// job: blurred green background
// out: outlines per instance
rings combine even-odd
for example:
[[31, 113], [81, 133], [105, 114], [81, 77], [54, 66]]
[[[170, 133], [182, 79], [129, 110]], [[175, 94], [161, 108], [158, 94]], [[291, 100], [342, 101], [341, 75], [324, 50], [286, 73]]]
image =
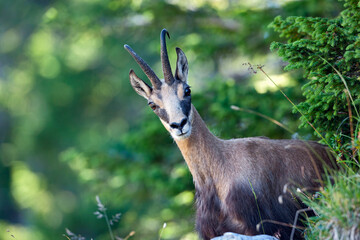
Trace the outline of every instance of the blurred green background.
[[[157, 239], [165, 221], [168, 226], [162, 231], [161, 239], [197, 239], [194, 229], [194, 191], [191, 176], [175, 144], [145, 101], [134, 92], [129, 83], [128, 74], [131, 67], [146, 81], [145, 76], [130, 55], [122, 48], [126, 42], [149, 63], [158, 75], [162, 77], [159, 53], [159, 35], [162, 28], [167, 28], [171, 36], [168, 47], [173, 69], [176, 60], [175, 47], [181, 47], [189, 60], [189, 83], [192, 87], [193, 102], [211, 130], [219, 137], [226, 138], [264, 135], [273, 138], [312, 137], [310, 129], [297, 129], [299, 116], [292, 113], [291, 105], [262, 73], [254, 73], [245, 63], [264, 65], [264, 69], [283, 89], [295, 103], [302, 100], [301, 87], [304, 82], [300, 72], [285, 73], [282, 69], [286, 64], [268, 49], [272, 41], [282, 41], [267, 25], [277, 16], [308, 16], [335, 17], [342, 9], [342, 4], [334, 0], [242, 0], [170, 0], [160, 1], [140, 0], [136, 1], [116, 0], [16, 0], [12, 1], [0, 0], [0, 239], [35, 239], [67, 239], [63, 236], [66, 228], [89, 239], [110, 239], [104, 219], [97, 219], [93, 213], [97, 210], [96, 194], [108, 209], [109, 216], [121, 212], [121, 220], [112, 227], [118, 237], [125, 237], [131, 230], [136, 232], [132, 239]], [[297, 133], [292, 134], [265, 119], [253, 114], [231, 110], [231, 104], [255, 111], [278, 120]]]

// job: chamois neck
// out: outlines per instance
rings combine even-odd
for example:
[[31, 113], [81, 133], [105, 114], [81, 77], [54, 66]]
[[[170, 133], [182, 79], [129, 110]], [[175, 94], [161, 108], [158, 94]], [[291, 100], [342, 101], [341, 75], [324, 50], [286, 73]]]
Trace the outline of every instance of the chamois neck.
[[213, 171], [223, 163], [219, 162], [221, 151], [220, 151], [222, 140], [213, 135], [207, 127], [205, 123], [193, 105], [192, 106], [192, 133], [188, 138], [180, 140], [175, 140], [185, 160], [194, 179], [195, 184], [201, 184], [205, 182], [207, 177], [212, 179]]

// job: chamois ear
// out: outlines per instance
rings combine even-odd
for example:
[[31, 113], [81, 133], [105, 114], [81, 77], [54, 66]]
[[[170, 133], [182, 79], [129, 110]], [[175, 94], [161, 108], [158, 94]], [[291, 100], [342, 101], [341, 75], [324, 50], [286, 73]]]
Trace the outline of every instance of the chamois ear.
[[184, 53], [180, 48], [176, 48], [177, 56], [177, 62], [176, 67], [175, 78], [182, 81], [186, 83], [187, 82], [188, 72], [188, 64], [187, 59]]
[[135, 72], [131, 69], [129, 74], [130, 80], [130, 82], [135, 91], [141, 96], [142, 96], [146, 99], [148, 99], [150, 97], [152, 90], [152, 88], [135, 74]]

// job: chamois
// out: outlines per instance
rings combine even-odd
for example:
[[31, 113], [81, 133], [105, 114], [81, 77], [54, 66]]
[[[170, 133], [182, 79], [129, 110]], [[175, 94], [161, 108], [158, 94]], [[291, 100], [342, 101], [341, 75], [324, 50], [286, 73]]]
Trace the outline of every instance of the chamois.
[[[227, 232], [233, 232], [248, 235], [255, 235], [264, 233], [285, 239], [289, 239], [292, 228], [277, 224], [276, 222], [292, 224], [296, 213], [304, 205], [295, 197], [287, 192], [280, 204], [278, 197], [283, 194], [283, 188], [290, 183], [298, 187], [319, 188], [319, 179], [323, 171], [323, 164], [332, 164], [332, 158], [325, 146], [312, 141], [290, 140], [273, 140], [263, 137], [254, 137], [225, 140], [219, 139], [210, 132], [197, 111], [191, 102], [191, 90], [187, 83], [188, 73], [188, 62], [184, 53], [180, 48], [176, 48], [177, 60], [175, 75], [173, 75], [168, 57], [166, 42], [166, 35], [170, 38], [168, 31], [164, 29], [160, 33], [161, 49], [161, 59], [164, 78], [160, 80], [147, 63], [135, 53], [131, 47], [125, 44], [124, 48], [129, 52], [147, 76], [151, 82], [152, 86], [148, 85], [136, 75], [131, 68], [129, 75], [131, 84], [135, 91], [147, 100], [149, 105], [176, 142], [185, 160], [192, 175], [196, 191], [196, 228], [201, 238], [207, 240]], [[297, 231], [294, 239], [302, 239], [302, 233]], [[259, 231], [256, 227], [262, 220], [273, 220], [263, 222]]]

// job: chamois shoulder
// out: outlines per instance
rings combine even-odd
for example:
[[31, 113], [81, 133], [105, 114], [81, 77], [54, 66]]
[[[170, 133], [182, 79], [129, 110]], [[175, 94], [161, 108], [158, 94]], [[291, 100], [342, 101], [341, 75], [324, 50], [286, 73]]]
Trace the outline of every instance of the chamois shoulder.
[[327, 148], [327, 146], [317, 142], [313, 141], [308, 141], [297, 139], [271, 139], [265, 136], [259, 136], [255, 137], [237, 138], [226, 140], [225, 141], [229, 143], [242, 144], [255, 144], [257, 143], [262, 144], [277, 145], [282, 146], [285, 148], [297, 146], [309, 146], [319, 148]]
[[289, 159], [295, 160], [299, 162], [307, 161], [315, 157], [318, 159], [326, 159], [326, 163], [333, 159], [330, 152], [328, 147], [322, 144], [318, 143], [314, 141], [307, 141], [295, 139], [272, 139], [261, 137], [250, 137], [248, 138], [231, 139], [225, 141], [225, 145], [233, 156], [241, 156], [242, 159], [247, 158], [262, 160], [266, 159], [268, 160], [270, 159], [274, 161], [284, 160], [289, 162]]

